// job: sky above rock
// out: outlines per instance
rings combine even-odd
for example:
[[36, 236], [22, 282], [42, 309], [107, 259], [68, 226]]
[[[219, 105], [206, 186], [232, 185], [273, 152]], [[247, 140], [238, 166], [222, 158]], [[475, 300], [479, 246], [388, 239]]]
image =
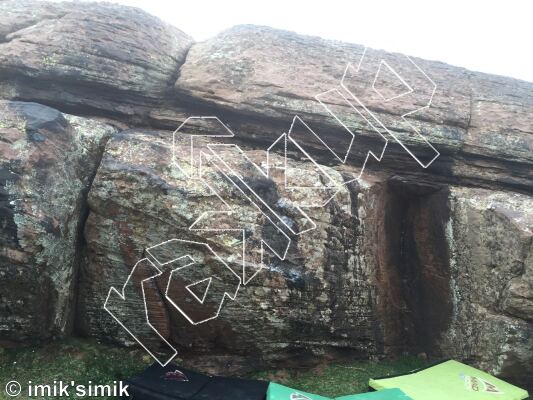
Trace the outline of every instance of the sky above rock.
[[202, 0], [188, 1], [148, 0], [119, 0], [115, 2], [139, 7], [175, 25], [199, 41], [207, 39], [236, 24], [259, 24], [310, 35], [362, 44], [375, 48], [398, 52], [427, 59], [441, 61], [478, 71], [508, 76], [533, 82], [533, 30], [530, 25], [533, 12], [533, 2], [516, 0], [497, 1], [474, 1], [454, 0], [427, 2], [422, 0], [382, 1], [302, 1], [270, 0], [266, 2], [255, 2], [243, 0], [215, 1]]

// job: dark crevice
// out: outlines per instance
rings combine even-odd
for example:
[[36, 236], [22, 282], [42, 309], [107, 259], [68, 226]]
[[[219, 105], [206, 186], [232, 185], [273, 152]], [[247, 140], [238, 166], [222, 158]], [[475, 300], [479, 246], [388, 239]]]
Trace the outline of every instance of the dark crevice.
[[172, 98], [172, 94], [176, 83], [180, 76], [182, 68], [186, 61], [188, 56], [191, 49], [194, 44], [191, 44], [185, 51], [184, 56], [177, 60], [177, 65], [174, 72], [170, 76], [167, 82], [166, 96], [164, 97]]
[[79, 297], [80, 291], [80, 274], [86, 250], [87, 245], [84, 234], [85, 226], [90, 213], [90, 208], [88, 202], [88, 196], [93, 184], [95, 178], [102, 162], [107, 144], [113, 135], [103, 139], [102, 143], [100, 143], [94, 168], [90, 175], [86, 186], [83, 190], [81, 196], [82, 196], [76, 235], [75, 252], [73, 264], [73, 286], [71, 295], [72, 300], [71, 315], [69, 319], [72, 329], [71, 334], [78, 337], [81, 333], [79, 329], [78, 312]]
[[447, 186], [427, 185], [393, 178], [388, 181], [384, 190], [384, 213], [382, 227], [385, 240], [383, 244], [384, 258], [379, 273], [378, 291], [381, 303], [379, 311], [382, 315], [385, 348], [387, 353], [399, 355], [406, 352], [413, 354], [424, 353], [431, 357], [442, 356], [435, 352], [440, 336], [448, 328], [452, 312], [449, 259], [445, 230], [449, 215]]

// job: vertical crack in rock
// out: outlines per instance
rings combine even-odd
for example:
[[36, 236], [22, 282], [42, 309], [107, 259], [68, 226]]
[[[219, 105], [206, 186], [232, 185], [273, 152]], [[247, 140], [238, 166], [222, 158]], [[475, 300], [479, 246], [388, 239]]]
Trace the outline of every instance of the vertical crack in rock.
[[99, 146], [115, 129], [97, 121], [62, 114], [56, 110], [40, 104], [21, 102], [1, 102], [0, 129], [3, 139], [0, 143], [3, 159], [1, 171], [0, 222], [6, 228], [0, 236], [0, 280], [3, 288], [0, 300], [0, 309], [5, 316], [0, 327], [0, 338], [8, 342], [35, 342], [70, 334], [73, 323], [73, 302], [80, 227], [87, 187], [95, 170]]
[[80, 334], [78, 327], [81, 315], [78, 311], [80, 276], [80, 271], [85, 254], [87, 245], [84, 234], [85, 227], [90, 211], [88, 203], [88, 196], [91, 189], [98, 170], [101, 165], [107, 143], [112, 136], [107, 136], [100, 142], [96, 151], [95, 164], [93, 169], [88, 178], [87, 183], [81, 194], [81, 204], [79, 212], [79, 219], [76, 236], [74, 259], [73, 276], [72, 301], [72, 312], [70, 319], [72, 326], [72, 330], [75, 335]]
[[167, 86], [165, 92], [167, 98], [171, 98], [174, 91], [174, 86], [179, 78], [181, 71], [182, 66], [184, 65], [190, 52], [191, 48], [194, 44], [190, 43], [189, 46], [184, 49], [182, 53], [178, 57], [178, 64], [175, 69], [173, 73], [169, 74], [169, 77], [167, 82]]

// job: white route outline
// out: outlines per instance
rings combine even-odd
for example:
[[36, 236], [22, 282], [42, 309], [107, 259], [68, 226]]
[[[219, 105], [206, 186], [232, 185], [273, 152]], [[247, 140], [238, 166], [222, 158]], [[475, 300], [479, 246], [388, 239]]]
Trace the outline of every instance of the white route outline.
[[[408, 61], [430, 82], [433, 87], [428, 103], [426, 105], [405, 113], [400, 116], [414, 131], [436, 154], [431, 160], [426, 163], [421, 162], [416, 155], [391, 131], [385, 126], [378, 117], [367, 108], [357, 96], [356, 97], [345, 84], [346, 76], [350, 68], [354, 68], [351, 62], [347, 65], [341, 80], [341, 86], [366, 112], [370, 114], [381, 127], [415, 160], [418, 164], [424, 168], [428, 168], [440, 155], [440, 153], [427, 139], [406, 117], [423, 110], [429, 108], [433, 100], [437, 87], [435, 83], [409, 56], [405, 55]], [[358, 67], [355, 72], [359, 72], [367, 51], [366, 47], [359, 61]], [[412, 89], [405, 81], [391, 66], [387, 64], [390, 70], [404, 83], [410, 88]], [[402, 94], [401, 96], [396, 96], [386, 101], [391, 101], [413, 92], [415, 91], [413, 90]], [[381, 97], [383, 97], [380, 93], [376, 91]]]
[[[148, 258], [144, 258], [139, 260], [132, 269], [120, 292], [114, 287], [110, 288], [104, 304], [104, 308], [135, 340], [163, 367], [167, 365], [178, 353], [176, 349], [164, 338], [154, 326], [150, 323], [144, 287], [145, 282], [161, 275], [162, 271], [157, 268]], [[116, 293], [122, 301], [127, 301], [125, 294], [125, 289], [139, 264], [148, 260], [152, 267], [159, 271], [158, 274], [148, 277], [141, 281], [141, 286], [147, 324], [161, 339], [169, 348], [173, 350], [171, 356], [166, 361], [162, 362], [157, 355], [153, 354], [148, 347], [115, 316], [107, 307], [111, 294]]]
[[[436, 154], [429, 162], [424, 163], [373, 113], [365, 105], [346, 85], [347, 73], [354, 68], [351, 62], [347, 64], [340, 82], [341, 91], [337, 87], [318, 94], [314, 97], [351, 137], [344, 156], [338, 154], [308, 125], [298, 115], [294, 116], [288, 132], [281, 135], [266, 149], [266, 167], [264, 168], [252, 161], [237, 144], [209, 143], [204, 146], [210, 153], [200, 150], [198, 160], [194, 159], [195, 137], [232, 138], [236, 135], [216, 116], [188, 116], [173, 133], [172, 163], [189, 179], [196, 179], [202, 182], [220, 201], [227, 210], [215, 210], [203, 212], [187, 229], [194, 231], [242, 231], [242, 278], [206, 243], [179, 239], [169, 239], [145, 250], [161, 267], [181, 259], [189, 258], [190, 262], [174, 269], [170, 273], [165, 292], [165, 299], [175, 308], [194, 326], [217, 318], [227, 298], [235, 301], [241, 285], [245, 285], [266, 267], [264, 261], [265, 246], [281, 260], [286, 259], [292, 240], [272, 219], [273, 215], [291, 234], [297, 236], [316, 228], [315, 223], [301, 208], [322, 207], [329, 203], [347, 184], [360, 180], [370, 156], [379, 162], [383, 157], [389, 141], [375, 125], [377, 125], [392, 137], [422, 168], [427, 168], [441, 155], [438, 151], [406, 117], [430, 107], [436, 91], [436, 85], [422, 69], [409, 57], [404, 56], [433, 86], [430, 97], [426, 105], [405, 113], [400, 116], [413, 130]], [[197, 262], [188, 254], [162, 263], [149, 251], [173, 241], [177, 241], [206, 247], [239, 281], [234, 293], [224, 292], [215, 316], [199, 321], [193, 321], [172, 299], [168, 294], [174, 273]], [[163, 273], [149, 258], [143, 258], [134, 265], [120, 293], [114, 286], [110, 288], [103, 308], [162, 366], [166, 365], [177, 355], [177, 351], [158, 331], [150, 322], [144, 285], [148, 281], [160, 277]], [[264, 240], [260, 240], [260, 266], [248, 280], [246, 274], [246, 228], [197, 228], [199, 223], [221, 213], [228, 215], [236, 212], [203, 175], [203, 158], [214, 157], [218, 162], [213, 163], [215, 169], [227, 179], [287, 240], [287, 244], [282, 254], [274, 249]], [[359, 174], [354, 178], [344, 182], [338, 182], [291, 136], [296, 122], [301, 123], [309, 133], [318, 139], [333, 155], [338, 161], [345, 164], [351, 152], [356, 135], [321, 98], [333, 92], [355, 111], [384, 141], [380, 154], [375, 154], [373, 150], [368, 150]], [[231, 146], [265, 178], [271, 179], [271, 169], [284, 169], [284, 188], [290, 191], [300, 189], [334, 191], [325, 201], [319, 204], [299, 204], [294, 206], [306, 222], [311, 222], [311, 227], [298, 232], [244, 181], [244, 177], [237, 173], [217, 149]], [[126, 301], [125, 290], [138, 265], [146, 260], [158, 273], [142, 280], [141, 285], [146, 323], [172, 351], [172, 357], [163, 362], [144, 345], [107, 307], [111, 294], [115, 293], [122, 301]], [[332, 186], [290, 186], [287, 179], [288, 163], [287, 145], [288, 141], [306, 156], [316, 169], [334, 185]], [[381, 59], [371, 87], [385, 102], [389, 102], [415, 92], [415, 91], [389, 63]], [[178, 146], [176, 136], [184, 126], [196, 119], [216, 121], [222, 127], [222, 134], [190, 134], [190, 153], [189, 158], [190, 174], [177, 160], [176, 150]], [[390, 98], [386, 98], [375, 86], [383, 65], [387, 67], [408, 90]], [[204, 303], [214, 277], [212, 276], [186, 286], [186, 288], [200, 304]], [[272, 167], [270, 153], [280, 141], [284, 141], [283, 167]], [[189, 288], [205, 281], [209, 281], [202, 300]], [[359, 73], [367, 52], [366, 46], [354, 72]], [[356, 101], [358, 108], [353, 104], [352, 99]], [[234, 179], [238, 179], [240, 184], [235, 183]], [[365, 110], [366, 115], [358, 109]]]
[[[238, 279], [239, 283], [233, 295], [227, 292], [223, 295], [217, 310], [216, 315], [213, 316], [200, 321], [193, 321], [187, 313], [181, 309], [169, 295], [169, 291], [172, 281], [173, 275], [180, 270], [196, 263], [196, 262], [189, 254], [164, 263], [167, 264], [182, 258], [187, 257], [192, 260], [192, 262], [174, 269], [170, 273], [165, 292], [165, 298], [193, 325], [197, 325], [209, 321], [218, 317], [222, 308], [226, 298], [231, 300], [235, 300], [242, 283], [241, 277], [233, 271], [219, 255], [213, 250], [209, 244], [200, 242], [178, 239], [171, 239], [149, 248], [152, 249], [175, 241], [202, 246], [207, 248], [215, 257], [226, 268]], [[150, 253], [158, 263], [160, 262]], [[192, 284], [193, 285], [201, 281], [199, 281]], [[192, 295], [198, 299], [196, 295]], [[207, 290], [205, 294], [207, 296]]]

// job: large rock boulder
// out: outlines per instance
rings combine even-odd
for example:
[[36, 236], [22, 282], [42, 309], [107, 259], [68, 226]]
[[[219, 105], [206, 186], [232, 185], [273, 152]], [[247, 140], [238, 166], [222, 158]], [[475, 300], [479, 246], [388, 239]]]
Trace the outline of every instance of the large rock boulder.
[[35, 101], [80, 114], [119, 115], [129, 120], [140, 121], [147, 112], [147, 108], [160, 101], [167, 89], [172, 87], [180, 67], [192, 42], [191, 38], [179, 30], [138, 9], [105, 3], [90, 3], [23, 1], [2, 1], [0, 5], [0, 97]]
[[[175, 345], [185, 362], [208, 364], [214, 362], [218, 369], [237, 369], [269, 364], [290, 364], [291, 360], [301, 363], [319, 356], [341, 358], [374, 356], [380, 354], [379, 323], [375, 316], [373, 288], [369, 280], [372, 265], [363, 262], [364, 255], [359, 246], [361, 224], [366, 206], [360, 198], [371, 194], [373, 184], [342, 186], [336, 197], [324, 206], [305, 208], [307, 217], [296, 206], [324, 204], [335, 191], [325, 189], [311, 161], [288, 161], [288, 187], [285, 182], [284, 158], [271, 153], [269, 177], [264, 176], [250, 161], [265, 167], [266, 152], [245, 149], [245, 156], [229, 147], [217, 151], [272, 208], [273, 212], [257, 209], [258, 199], [252, 202], [216, 168], [215, 160], [205, 161], [202, 172], [205, 182], [190, 178], [190, 144], [188, 136], [179, 137], [175, 153], [177, 164], [172, 162], [172, 134], [167, 131], [131, 130], [114, 135], [108, 145], [89, 195], [90, 214], [85, 227], [87, 250], [80, 281], [80, 329], [90, 335], [130, 343], [134, 340], [102, 307], [111, 286], [121, 290], [131, 276], [125, 301], [114, 304], [113, 312], [145, 345], [155, 338], [143, 315], [145, 299], [151, 322], [164, 337]], [[176, 264], [159, 265], [164, 275], [144, 285], [144, 299], [142, 282], [150, 273], [140, 271], [138, 261], [153, 254], [144, 250], [173, 238], [182, 240], [171, 247], [175, 257], [191, 254], [198, 263], [194, 268], [205, 278], [214, 274], [213, 255], [207, 247], [200, 247], [183, 241], [207, 243], [234, 272], [233, 282], [250, 280], [246, 285], [241, 285], [234, 300], [227, 299], [217, 318], [205, 323], [199, 323], [217, 314], [216, 288], [210, 288], [211, 303], [207, 302], [207, 311], [198, 303], [186, 313], [190, 320], [172, 305], [165, 295], [170, 273]], [[234, 211], [233, 215], [217, 215], [194, 222], [205, 213], [225, 210], [225, 201]], [[175, 277], [190, 285], [202, 279], [185, 271]], [[265, 268], [258, 270], [261, 260], [261, 240], [270, 245], [271, 251], [265, 247]], [[271, 223], [276, 214], [300, 235], [293, 235], [287, 227]], [[350, 178], [326, 167], [326, 171], [339, 181]], [[185, 295], [182, 288], [168, 294], [176, 301]], [[245, 232], [247, 244], [243, 254], [241, 228]], [[201, 139], [194, 143], [201, 149]], [[243, 260], [247, 275], [243, 276]]]
[[[115, 301], [112, 311], [138, 339], [156, 349], [159, 341], [143, 315], [146, 306], [152, 326], [179, 351], [185, 362], [219, 369], [236, 369], [304, 362], [308, 359], [385, 356], [422, 352], [433, 358], [454, 356], [524, 385], [531, 363], [531, 199], [527, 195], [425, 183], [398, 176], [366, 174], [356, 183], [342, 184], [358, 176], [359, 169], [339, 173], [328, 167], [318, 170], [312, 160], [296, 157], [289, 145], [287, 167], [282, 155], [244, 148], [245, 157], [226, 146], [217, 150], [225, 165], [205, 155], [202, 182], [192, 174], [199, 167], [191, 162], [190, 136], [178, 132], [173, 144], [172, 132], [133, 130], [114, 135], [108, 146], [88, 199], [91, 210], [85, 229], [87, 248], [80, 281], [80, 327], [86, 334], [130, 344], [134, 339], [103, 309], [110, 287], [127, 290], [126, 301]], [[210, 304], [208, 314], [198, 305], [184, 314], [170, 301], [183, 295], [184, 288], [216, 273], [211, 251], [185, 241], [207, 243], [242, 280], [242, 228], [250, 245], [245, 250], [249, 277], [258, 270], [260, 241], [280, 243], [267, 218], [220, 172], [229, 167], [235, 176], [240, 175], [279, 215], [300, 229], [317, 226], [294, 237], [285, 259], [269, 254], [265, 268], [237, 291], [235, 300], [227, 299], [218, 315], [216, 302]], [[176, 292], [168, 291], [171, 271], [184, 265], [165, 264], [152, 247], [172, 239], [181, 239], [170, 247], [169, 260], [191, 254], [204, 274], [189, 276], [185, 268], [174, 274], [184, 281]], [[138, 270], [139, 260], [149, 258], [163, 273], [143, 286], [142, 282], [155, 272]], [[326, 190], [324, 171], [341, 185], [332, 201], [326, 201], [336, 190]], [[196, 138], [193, 156], [198, 157], [201, 149], [210, 154], [206, 139]], [[225, 202], [238, 211], [231, 215], [205, 215], [226, 210]], [[260, 174], [250, 159], [258, 166], [271, 166], [268, 178]], [[310, 223], [295, 206], [323, 206], [305, 208]], [[201, 324], [207, 315], [219, 317]]]
[[0, 341], [25, 343], [71, 332], [75, 308], [75, 296], [73, 291], [76, 286], [80, 247], [82, 242], [81, 229], [87, 214], [86, 196], [100, 159], [106, 140], [115, 129], [96, 121], [64, 114], [45, 106], [33, 103], [11, 102], [0, 102], [0, 288]]
[[[328, 358], [390, 356], [407, 353], [425, 353], [432, 358], [455, 356], [524, 385], [533, 371], [531, 218], [533, 183], [533, 84], [469, 71], [447, 65], [263, 27], [238, 26], [196, 45], [186, 34], [139, 10], [110, 4], [10, 1], [0, 1], [0, 97], [51, 105], [61, 112], [36, 103], [5, 102], [0, 111], [0, 245], [0, 340], [21, 341], [44, 339], [70, 331], [75, 313], [78, 332], [125, 344], [134, 344], [134, 337], [160, 358], [177, 348], [184, 361], [229, 370]], [[119, 133], [105, 123], [60, 113], [97, 116], [125, 129]], [[222, 119], [192, 118], [188, 116], [216, 116]], [[191, 139], [191, 134], [217, 137]], [[225, 146], [209, 147], [210, 139]]]

